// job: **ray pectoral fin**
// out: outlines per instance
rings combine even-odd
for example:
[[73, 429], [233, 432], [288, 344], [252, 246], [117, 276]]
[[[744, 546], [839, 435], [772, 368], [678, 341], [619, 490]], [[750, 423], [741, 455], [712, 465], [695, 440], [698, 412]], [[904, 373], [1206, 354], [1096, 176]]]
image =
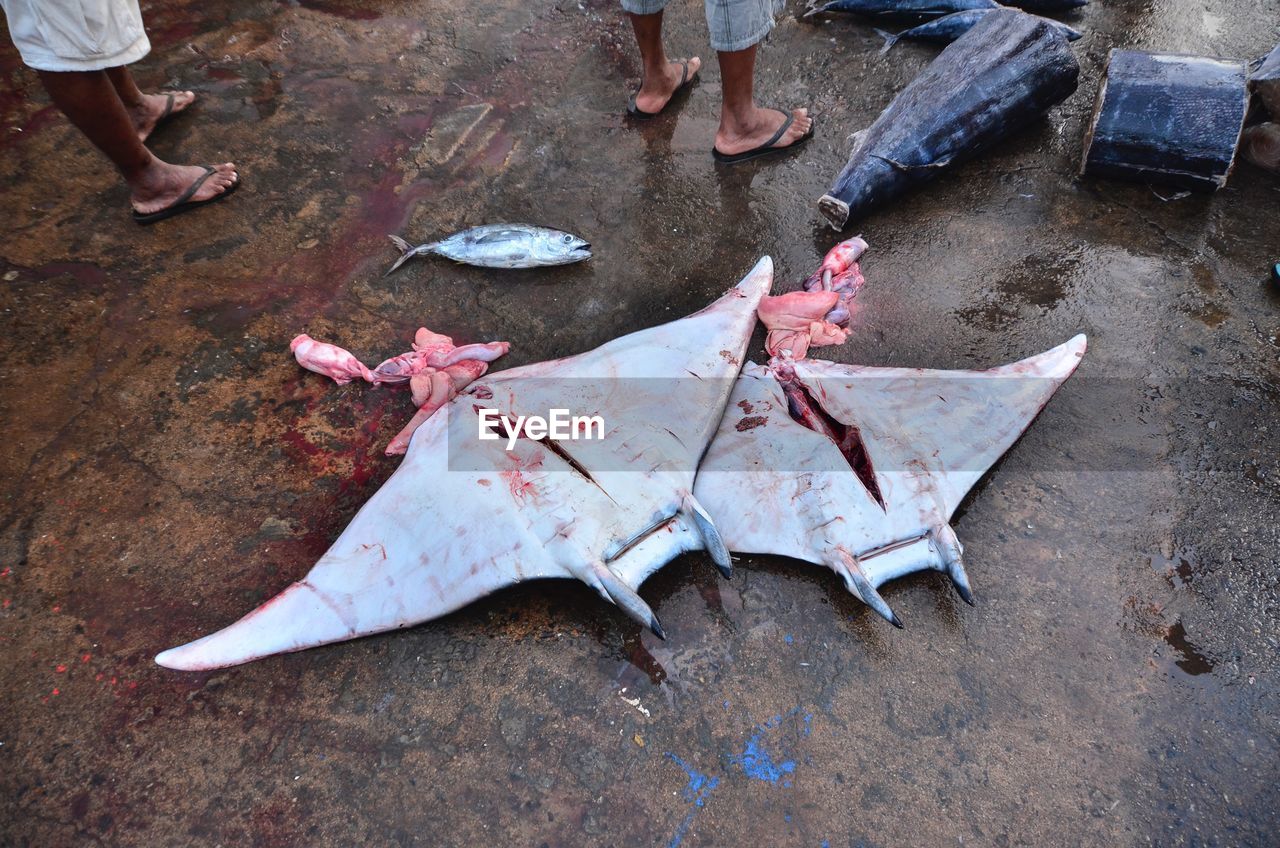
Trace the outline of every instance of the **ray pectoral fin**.
[[584, 580], [595, 589], [604, 599], [617, 606], [632, 619], [649, 629], [660, 638], [665, 640], [665, 633], [656, 615], [645, 601], [623, 580], [602, 563], [594, 563]]
[[958, 593], [965, 602], [972, 606], [977, 606], [962, 560], [963, 548], [953, 529], [948, 524], [940, 524], [930, 530], [928, 536], [930, 545], [937, 554], [942, 565], [952, 581]]
[[830, 565], [843, 579], [849, 591], [865, 603], [879, 615], [896, 627], [902, 630], [903, 624], [869, 580], [856, 557], [843, 548], [837, 548], [836, 555]]
[[160, 653], [155, 659], [159, 665], [178, 670], [205, 670], [235, 665], [277, 653], [293, 651], [348, 639], [360, 634], [352, 621], [353, 612], [304, 580], [294, 584], [273, 599], [226, 628], [192, 642]]
[[725, 578], [732, 577], [732, 564], [728, 548], [708, 513], [691, 493], [686, 493], [682, 510], [692, 521], [702, 539], [705, 549], [717, 567]]

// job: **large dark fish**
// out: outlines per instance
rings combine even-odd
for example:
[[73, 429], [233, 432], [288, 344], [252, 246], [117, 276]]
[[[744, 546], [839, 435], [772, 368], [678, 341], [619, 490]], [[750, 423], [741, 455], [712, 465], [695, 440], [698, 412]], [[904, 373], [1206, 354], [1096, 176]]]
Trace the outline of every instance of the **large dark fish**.
[[818, 206], [836, 230], [843, 229], [849, 219], [899, 195], [913, 185], [926, 182], [957, 161], [987, 148], [1039, 117], [1076, 90], [1079, 67], [1064, 37], [1043, 19], [1014, 10], [1002, 10], [983, 19], [945, 49], [892, 102], [869, 129], [857, 134], [850, 159]]
[[997, 9], [1002, 7], [994, 0], [833, 0], [824, 4], [812, 3], [805, 17], [827, 12], [836, 12], [888, 18], [893, 17], [921, 18], [942, 16], [961, 11], [977, 9]]
[[1273, 119], [1280, 120], [1280, 44], [1278, 44], [1261, 61], [1260, 65], [1251, 75], [1249, 81], [1249, 87], [1252, 92], [1257, 95]]
[[1081, 174], [1164, 184], [1197, 191], [1214, 191], [1225, 184], [1232, 167], [1248, 105], [1245, 63], [1200, 57], [1112, 50], [1085, 140]]
[[1060, 12], [1088, 5], [1088, 0], [1006, 0], [1005, 5], [1019, 8], [1026, 11], [1038, 13], [1051, 13]]
[[1246, 159], [1255, 165], [1280, 175], [1280, 122], [1266, 122], [1249, 127], [1242, 135], [1241, 150]]
[[[980, 21], [985, 16], [995, 11], [991, 9], [973, 9], [947, 15], [895, 34], [876, 30], [886, 41], [881, 53], [888, 52], [899, 39], [932, 41], [942, 43], [950, 43], [965, 33]], [[1070, 42], [1082, 37], [1081, 33], [1061, 22], [1043, 18], [1045, 22], [1061, 32]]]

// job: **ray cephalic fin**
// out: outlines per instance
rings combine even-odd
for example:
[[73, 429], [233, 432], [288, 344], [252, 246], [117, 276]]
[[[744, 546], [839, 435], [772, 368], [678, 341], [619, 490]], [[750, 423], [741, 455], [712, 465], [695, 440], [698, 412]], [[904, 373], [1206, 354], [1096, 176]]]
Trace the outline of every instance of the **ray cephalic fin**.
[[732, 565], [729, 551], [710, 516], [692, 493], [686, 493], [684, 500], [684, 512], [692, 521], [698, 532], [705, 550], [725, 578], [732, 577]]

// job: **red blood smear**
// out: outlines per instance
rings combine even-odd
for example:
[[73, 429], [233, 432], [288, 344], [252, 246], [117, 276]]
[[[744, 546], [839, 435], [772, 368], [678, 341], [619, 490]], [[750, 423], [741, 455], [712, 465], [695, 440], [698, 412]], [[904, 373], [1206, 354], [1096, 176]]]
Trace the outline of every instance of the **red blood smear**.
[[66, 664], [60, 664], [55, 667], [55, 671], [58, 673], [62, 673], [66, 672], [67, 668]]

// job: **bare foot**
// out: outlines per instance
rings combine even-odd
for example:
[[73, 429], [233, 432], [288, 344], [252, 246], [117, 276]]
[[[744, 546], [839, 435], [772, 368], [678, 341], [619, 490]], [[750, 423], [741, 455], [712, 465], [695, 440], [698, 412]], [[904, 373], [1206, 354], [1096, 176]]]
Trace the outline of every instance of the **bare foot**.
[[[195, 101], [196, 95], [191, 91], [168, 91], [155, 94], [144, 94], [140, 103], [129, 105], [129, 111], [140, 140], [146, 141], [161, 119], [183, 111]], [[171, 110], [168, 103], [170, 95], [173, 99]]]
[[[727, 126], [723, 119], [715, 137], [715, 149], [726, 155], [734, 155], [754, 149], [764, 144], [774, 135], [787, 119], [787, 115], [777, 110], [755, 107], [752, 113], [735, 121], [732, 126]], [[793, 121], [784, 133], [771, 147], [784, 148], [796, 142], [808, 133], [813, 123], [805, 108], [792, 109]]]
[[[649, 74], [643, 81], [635, 100], [636, 108], [647, 113], [655, 114], [665, 107], [680, 85], [684, 71], [684, 60], [676, 60], [668, 63], [662, 73]], [[694, 57], [688, 60], [688, 73], [686, 82], [694, 78], [701, 66], [700, 58]]]
[[[194, 183], [205, 175], [205, 169], [200, 166], [182, 166], [169, 164], [153, 157], [151, 164], [135, 179], [130, 181], [132, 192], [131, 198], [133, 209], [142, 215], [159, 211], [175, 203]], [[207, 200], [226, 191], [238, 181], [238, 174], [234, 163], [225, 163], [215, 166], [215, 173], [209, 176], [189, 200], [194, 201]]]

